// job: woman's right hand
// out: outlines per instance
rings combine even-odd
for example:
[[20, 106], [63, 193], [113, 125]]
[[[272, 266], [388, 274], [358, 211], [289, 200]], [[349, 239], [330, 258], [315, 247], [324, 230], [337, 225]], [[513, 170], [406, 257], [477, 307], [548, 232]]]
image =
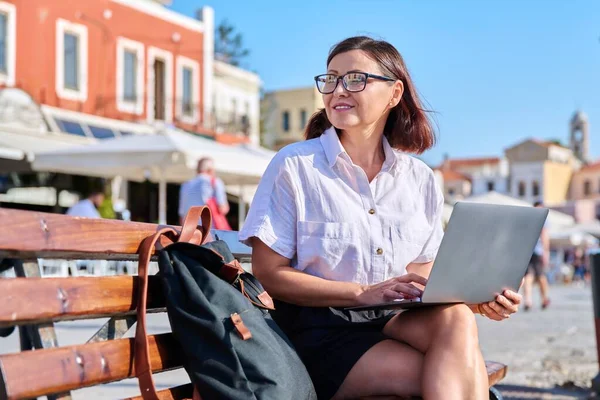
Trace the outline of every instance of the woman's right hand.
[[361, 287], [361, 292], [357, 298], [360, 305], [369, 305], [392, 301], [398, 299], [412, 299], [422, 296], [422, 290], [413, 285], [412, 282], [425, 286], [428, 279], [414, 273], [407, 273], [407, 274], [387, 280], [383, 282], [373, 285], [365, 285]]

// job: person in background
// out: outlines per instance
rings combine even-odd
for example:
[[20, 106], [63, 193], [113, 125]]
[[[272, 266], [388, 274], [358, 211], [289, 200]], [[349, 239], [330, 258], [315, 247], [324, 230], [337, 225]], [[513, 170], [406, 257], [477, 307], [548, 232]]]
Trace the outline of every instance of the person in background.
[[72, 206], [68, 209], [66, 214], [70, 216], [84, 217], [91, 218], [102, 218], [98, 210], [105, 198], [105, 193], [101, 190], [93, 190], [86, 199], [81, 200], [77, 203]]
[[589, 275], [591, 270], [589, 268], [589, 256], [587, 248], [577, 248], [575, 251], [575, 259], [573, 263], [573, 269], [574, 267], [573, 276], [573, 281], [574, 283], [583, 285], [585, 281], [589, 281]]
[[181, 185], [179, 201], [179, 211], [180, 223], [183, 224], [183, 220], [191, 206], [208, 206], [211, 210], [213, 218], [213, 227], [216, 229], [231, 230], [226, 218], [230, 208], [228, 203], [224, 184], [222, 180], [215, 175], [214, 159], [206, 157], [199, 160], [197, 167], [197, 176]]
[[[534, 280], [538, 282], [542, 301], [541, 308], [545, 309], [549, 306], [550, 300], [548, 296], [549, 286], [545, 272], [547, 271], [549, 264], [549, 254], [550, 256], [548, 229], [546, 223], [543, 228], [539, 239], [534, 249], [526, 274], [524, 281], [524, 308], [527, 312], [532, 306], [532, 291]], [[542, 202], [538, 201], [534, 203], [534, 207], [543, 207]]]

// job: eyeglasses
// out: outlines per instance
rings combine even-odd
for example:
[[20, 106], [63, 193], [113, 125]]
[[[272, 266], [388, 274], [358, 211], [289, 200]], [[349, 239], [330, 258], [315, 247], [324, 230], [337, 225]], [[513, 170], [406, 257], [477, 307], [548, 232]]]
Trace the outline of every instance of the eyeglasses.
[[323, 94], [329, 94], [334, 92], [338, 84], [339, 80], [342, 80], [343, 87], [349, 92], [359, 92], [364, 90], [367, 84], [368, 78], [378, 79], [384, 81], [396, 81], [396, 79], [384, 76], [376, 75], [368, 73], [356, 72], [353, 72], [342, 75], [344, 76], [338, 76], [334, 74], [323, 74], [314, 77], [318, 91]]

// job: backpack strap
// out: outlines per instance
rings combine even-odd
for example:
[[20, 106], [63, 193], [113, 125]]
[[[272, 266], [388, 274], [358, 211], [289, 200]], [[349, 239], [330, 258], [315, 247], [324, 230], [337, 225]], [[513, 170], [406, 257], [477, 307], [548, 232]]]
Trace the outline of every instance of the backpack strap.
[[[172, 227], [164, 227], [142, 241], [139, 249], [138, 274], [139, 287], [138, 291], [137, 314], [137, 322], [134, 345], [134, 364], [143, 400], [159, 400], [152, 374], [149, 351], [146, 320], [148, 281], [148, 270], [152, 254], [158, 242], [163, 246], [174, 242], [173, 237], [178, 242], [187, 242], [197, 244], [203, 244], [208, 240], [210, 231], [212, 218], [208, 207], [191, 207], [186, 217], [180, 233]], [[196, 388], [194, 394], [194, 399], [202, 400]], [[203, 226], [198, 231], [198, 222], [200, 218]]]
[[142, 396], [144, 400], [159, 400], [154, 383], [152, 375], [152, 369], [150, 361], [149, 348], [146, 323], [147, 294], [148, 286], [148, 269], [150, 260], [157, 241], [166, 233], [171, 233], [177, 236], [177, 232], [174, 228], [166, 227], [161, 229], [151, 236], [145, 238], [142, 242], [139, 249], [138, 276], [139, 285], [137, 307], [137, 322], [134, 345], [134, 364], [140, 387]]
[[[187, 242], [197, 244], [203, 244], [208, 240], [212, 223], [212, 218], [209, 207], [203, 206], [196, 206], [190, 208], [185, 218], [178, 242]], [[200, 228], [197, 224], [200, 219], [203, 225]], [[201, 231], [198, 231], [199, 227]]]

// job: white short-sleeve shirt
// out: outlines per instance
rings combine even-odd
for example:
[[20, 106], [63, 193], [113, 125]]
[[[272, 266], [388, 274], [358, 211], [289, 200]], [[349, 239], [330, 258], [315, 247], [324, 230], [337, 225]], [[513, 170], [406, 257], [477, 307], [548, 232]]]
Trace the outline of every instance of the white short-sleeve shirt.
[[370, 183], [363, 169], [353, 164], [344, 149], [334, 128], [330, 128], [317, 138], [288, 145], [275, 155], [262, 178], [239, 236], [241, 241], [249, 244], [249, 238], [256, 237], [279, 254], [290, 259], [293, 267], [310, 274], [331, 280], [356, 282], [362, 284], [374, 284], [406, 273], [406, 266], [411, 262], [424, 263], [435, 259], [443, 235], [442, 222], [443, 196], [429, 167], [420, 160], [391, 148], [387, 139], [383, 139], [385, 161], [379, 174]]

